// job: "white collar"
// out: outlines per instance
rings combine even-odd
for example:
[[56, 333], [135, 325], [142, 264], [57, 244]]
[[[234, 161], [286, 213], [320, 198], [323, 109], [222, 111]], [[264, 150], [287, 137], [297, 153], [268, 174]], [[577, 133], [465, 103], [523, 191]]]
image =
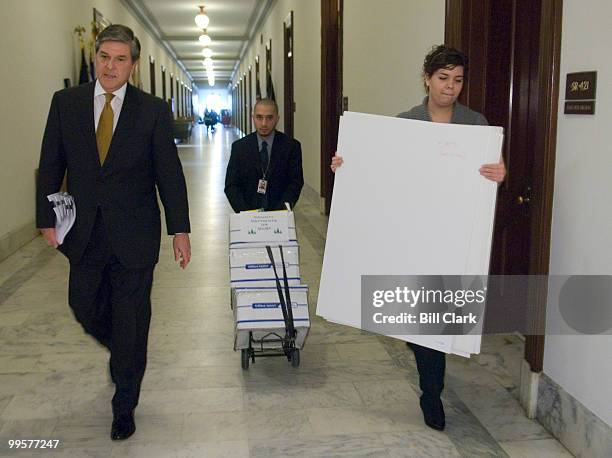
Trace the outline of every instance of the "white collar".
[[[115, 91], [113, 93], [115, 97], [123, 101], [124, 100], [127, 88], [127, 81], [122, 87]], [[104, 95], [106, 92], [100, 83], [98, 79], [96, 79], [95, 87], [94, 92], [94, 98], [100, 95]]]

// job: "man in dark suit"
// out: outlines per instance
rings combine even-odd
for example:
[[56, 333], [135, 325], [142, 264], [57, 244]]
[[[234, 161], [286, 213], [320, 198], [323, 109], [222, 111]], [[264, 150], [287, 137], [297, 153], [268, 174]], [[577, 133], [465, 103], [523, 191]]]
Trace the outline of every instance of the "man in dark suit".
[[260, 99], [255, 105], [252, 116], [257, 131], [233, 143], [225, 181], [225, 193], [235, 212], [257, 209], [272, 210], [284, 209], [287, 201], [292, 209], [297, 201], [304, 183], [302, 166], [301, 145], [298, 141], [275, 129], [279, 119], [278, 108], [275, 101], [268, 99]]
[[[166, 104], [160, 99], [147, 94], [127, 83], [140, 54], [140, 43], [128, 27], [116, 24], [103, 30], [96, 39], [96, 82], [54, 93], [42, 143], [37, 194], [37, 224], [48, 244], [61, 250], [70, 261], [69, 304], [84, 329], [110, 350], [110, 373], [115, 386], [115, 394], [112, 400], [113, 416], [111, 435], [112, 440], [126, 439], [135, 432], [134, 413], [146, 364], [147, 342], [151, 310], [150, 296], [154, 267], [158, 259], [161, 234], [161, 223], [156, 188], [164, 206], [168, 233], [174, 235], [173, 243], [175, 258], [184, 269], [190, 261], [189, 220], [186, 184], [171, 131], [171, 120]], [[46, 196], [59, 190], [66, 172], [68, 193], [74, 197], [77, 220], [61, 246], [57, 246], [54, 212]]]

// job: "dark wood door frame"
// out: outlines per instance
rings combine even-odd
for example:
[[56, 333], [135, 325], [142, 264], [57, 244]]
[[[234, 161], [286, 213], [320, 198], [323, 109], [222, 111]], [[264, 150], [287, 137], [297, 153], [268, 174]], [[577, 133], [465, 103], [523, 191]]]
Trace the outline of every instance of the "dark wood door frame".
[[256, 101], [260, 100], [262, 97], [261, 87], [260, 74], [260, 59], [258, 54], [255, 59], [255, 87]]
[[150, 66], [149, 70], [150, 74], [150, 92], [152, 95], [156, 95], [156, 85], [155, 66], [155, 62], [154, 58], [150, 55]]
[[167, 91], [166, 86], [166, 68], [163, 66], [161, 66], [161, 78], [162, 94], [162, 98], [166, 103], [166, 95]]
[[169, 105], [173, 115], [173, 118], [176, 118], [176, 107], [174, 101], [174, 78], [173, 73], [170, 73], [170, 77], [169, 81], [170, 91]]
[[175, 81], [176, 91], [176, 99], [175, 97], [176, 103], [176, 110], [177, 118], [181, 116], [181, 102], [180, 85], [178, 77], [178, 75]]
[[243, 125], [242, 134], [247, 135], [251, 132], [247, 132], [249, 125], [249, 103], [247, 99], [247, 85], [248, 83], [246, 73], [242, 77], [242, 112], [243, 120], [242, 118]]
[[284, 133], [290, 137], [294, 137], [294, 113], [295, 109], [294, 96], [294, 47], [293, 43], [294, 39], [294, 12], [291, 10], [284, 22], [284, 51], [283, 55], [284, 77]]
[[243, 109], [242, 102], [243, 98], [242, 93], [243, 87], [242, 80], [241, 78], [238, 84], [238, 114], [239, 118], [238, 122], [238, 126], [241, 133], [242, 134], [244, 133], [243, 118]]
[[242, 128], [243, 130], [242, 123], [242, 87], [241, 80], [239, 80], [237, 84], [237, 126], [240, 132], [242, 133]]
[[[533, 167], [533, 187], [531, 201], [531, 213], [529, 268], [529, 275], [547, 275], [549, 271], [550, 249], [550, 235], [552, 215], [558, 98], [559, 94], [559, 75], [562, 17], [562, 0], [541, 0], [540, 27], [538, 51], [537, 105], [533, 140], [537, 153], [534, 158]], [[486, 21], [470, 20], [484, 17], [483, 10], [489, 0], [446, 0], [446, 14], [445, 43], [464, 50], [469, 49], [472, 70], [481, 68], [485, 61], [486, 46], [469, 46], [469, 43], [486, 43], [487, 33]], [[544, 339], [547, 293], [544, 287], [533, 292], [529, 299], [534, 311], [530, 318], [538, 335], [526, 335], [525, 356], [533, 372], [541, 372], [543, 367]], [[485, 70], [477, 72], [470, 72], [470, 79], [462, 95], [466, 104], [476, 110], [484, 111]]]
[[272, 40], [271, 37], [265, 47], [266, 59], [266, 98], [276, 100], [274, 86], [273, 88], [272, 73]]
[[239, 114], [240, 118], [239, 123], [239, 127], [242, 134], [243, 136], [245, 131], [244, 122], [244, 108], [243, 106], [244, 102], [243, 91], [244, 87], [242, 77], [239, 82]]
[[238, 129], [238, 96], [237, 85], [235, 85], [233, 89], [232, 100], [232, 116], [233, 126]]
[[253, 103], [252, 102], [253, 97], [252, 96], [252, 70], [249, 65], [248, 76], [248, 93], [247, 97], [248, 113], [248, 133], [251, 133], [253, 131], [252, 110]]
[[321, 186], [321, 196], [324, 200], [324, 214], [329, 214], [333, 190], [334, 176], [329, 167], [332, 157], [337, 148], [338, 130], [339, 119], [342, 113], [343, 71], [342, 67], [343, 53], [342, 23], [343, 11], [343, 0], [321, 0], [321, 130], [320, 180]]

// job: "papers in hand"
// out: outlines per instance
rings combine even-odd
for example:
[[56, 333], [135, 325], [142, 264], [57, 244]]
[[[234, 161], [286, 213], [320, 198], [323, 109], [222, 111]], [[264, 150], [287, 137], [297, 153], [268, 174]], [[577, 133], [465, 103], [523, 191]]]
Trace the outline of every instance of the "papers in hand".
[[67, 193], [63, 192], [58, 192], [47, 196], [48, 200], [52, 203], [56, 217], [56, 223], [55, 225], [57, 242], [61, 245], [64, 241], [65, 237], [74, 224], [76, 217], [76, 208], [73, 197]]

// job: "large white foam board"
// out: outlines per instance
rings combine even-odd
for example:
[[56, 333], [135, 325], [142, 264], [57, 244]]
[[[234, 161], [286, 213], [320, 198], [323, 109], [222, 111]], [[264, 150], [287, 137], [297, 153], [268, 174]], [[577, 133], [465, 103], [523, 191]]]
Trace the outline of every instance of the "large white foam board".
[[[336, 173], [316, 314], [330, 321], [361, 328], [361, 310], [360, 287], [361, 275], [488, 275], [497, 188], [497, 184], [482, 177], [478, 171], [480, 165], [499, 161], [504, 131], [498, 127], [461, 125], [426, 122], [358, 113], [346, 112], [340, 120], [338, 151], [346, 160]], [[393, 336], [446, 352], [466, 356], [480, 351], [480, 336]]]

